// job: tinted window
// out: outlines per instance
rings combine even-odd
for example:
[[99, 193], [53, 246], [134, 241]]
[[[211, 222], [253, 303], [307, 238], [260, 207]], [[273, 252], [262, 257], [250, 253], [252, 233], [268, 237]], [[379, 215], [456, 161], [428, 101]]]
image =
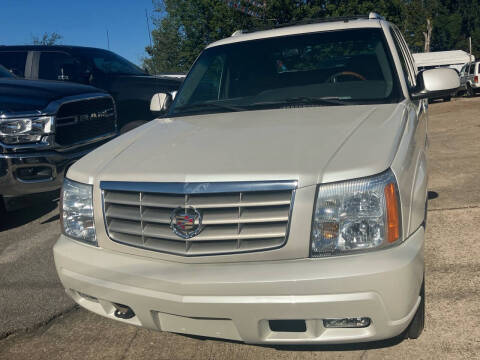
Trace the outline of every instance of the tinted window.
[[25, 68], [27, 55], [27, 51], [7, 51], [5, 52], [0, 52], [0, 64], [4, 66], [8, 70], [12, 73], [19, 77], [25, 77]]
[[42, 52], [41, 55], [39, 65], [39, 79], [74, 81], [79, 81], [80, 73], [80, 67], [77, 60], [68, 54], [60, 52]]
[[469, 74], [473, 75], [475, 72], [475, 64], [471, 64], [469, 70]]
[[122, 75], [145, 75], [145, 72], [138, 67], [134, 64], [118, 55], [114, 53], [108, 51], [94, 50], [89, 50], [87, 51], [83, 51], [81, 55], [92, 65], [98, 70], [105, 74]]
[[312, 104], [312, 99], [324, 101], [323, 105], [333, 105], [394, 102], [400, 98], [398, 83], [393, 71], [391, 57], [380, 29], [358, 29], [279, 37], [241, 42], [215, 47], [205, 50], [194, 65], [176, 99], [171, 111], [171, 115], [189, 112], [202, 106], [204, 111], [223, 109], [234, 106], [236, 110], [250, 109], [258, 106], [273, 108], [303, 101], [308, 104]]

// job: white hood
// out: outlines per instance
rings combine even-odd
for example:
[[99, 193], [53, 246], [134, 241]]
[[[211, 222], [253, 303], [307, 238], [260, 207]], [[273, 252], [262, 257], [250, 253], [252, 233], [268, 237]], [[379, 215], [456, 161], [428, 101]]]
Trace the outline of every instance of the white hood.
[[91, 183], [97, 180], [122, 181], [177, 182], [209, 182], [275, 180], [298, 180], [299, 187], [371, 175], [381, 172], [390, 166], [402, 134], [404, 123], [404, 104], [387, 104], [381, 105], [307, 107], [302, 108], [233, 112], [160, 119], [155, 120], [106, 144], [78, 161], [70, 170], [68, 176], [74, 180]]

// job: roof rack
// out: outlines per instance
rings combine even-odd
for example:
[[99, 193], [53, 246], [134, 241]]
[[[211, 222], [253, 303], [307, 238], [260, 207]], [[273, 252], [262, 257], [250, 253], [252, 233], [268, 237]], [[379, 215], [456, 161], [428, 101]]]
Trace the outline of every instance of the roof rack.
[[335, 17], [315, 18], [305, 19], [298, 21], [286, 23], [285, 24], [267, 25], [260, 27], [254, 28], [247, 30], [238, 30], [234, 32], [231, 36], [236, 36], [248, 33], [264, 30], [281, 28], [299, 25], [304, 25], [321, 23], [336, 22], [340, 21], [347, 22], [355, 20], [366, 19], [375, 20], [385, 20], [385, 18], [374, 12], [370, 12], [369, 15], [359, 15], [349, 16]]

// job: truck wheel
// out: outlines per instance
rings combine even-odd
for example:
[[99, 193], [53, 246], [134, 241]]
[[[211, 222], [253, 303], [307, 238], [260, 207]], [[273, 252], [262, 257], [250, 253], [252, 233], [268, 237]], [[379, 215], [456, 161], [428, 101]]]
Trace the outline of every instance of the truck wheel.
[[141, 121], [135, 121], [128, 123], [121, 128], [120, 130], [120, 134], [123, 134], [140, 126], [146, 123], [147, 123], [147, 121], [143, 121], [139, 120]]
[[421, 301], [416, 313], [406, 332], [406, 338], [413, 339], [417, 339], [421, 334], [423, 332], [425, 320], [425, 287], [424, 285], [425, 281], [423, 281], [420, 293]]
[[475, 93], [471, 86], [467, 84], [467, 96], [469, 97], [471, 97], [475, 96]]

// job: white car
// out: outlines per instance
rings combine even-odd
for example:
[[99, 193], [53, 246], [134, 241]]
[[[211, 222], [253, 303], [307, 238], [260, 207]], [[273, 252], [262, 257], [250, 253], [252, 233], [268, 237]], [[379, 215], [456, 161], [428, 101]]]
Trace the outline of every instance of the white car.
[[170, 115], [142, 126], [94, 151], [71, 167], [64, 183], [61, 206], [62, 234], [53, 249], [57, 271], [68, 294], [82, 307], [106, 317], [150, 329], [255, 343], [278, 344], [363, 342], [393, 337], [404, 332], [411, 338], [419, 337], [424, 325], [424, 243], [427, 196], [427, 98], [452, 93], [459, 85], [458, 75], [452, 69], [436, 69], [417, 74], [410, 52], [397, 27], [373, 13], [368, 17], [335, 20], [247, 33], [241, 32], [209, 45], [198, 58], [174, 100], [166, 93], [152, 98], [151, 110], [168, 109]]
[[480, 89], [480, 83], [479, 79], [480, 71], [480, 62], [471, 62], [473, 63], [468, 63], [463, 66], [460, 72], [460, 88], [467, 93], [468, 96], [474, 96]]

